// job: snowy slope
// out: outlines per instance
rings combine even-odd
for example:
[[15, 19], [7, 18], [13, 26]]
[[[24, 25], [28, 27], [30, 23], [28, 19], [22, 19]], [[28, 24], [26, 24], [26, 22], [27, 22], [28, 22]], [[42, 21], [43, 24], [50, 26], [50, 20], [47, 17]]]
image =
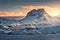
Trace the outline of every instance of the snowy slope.
[[26, 17], [24, 19], [20, 20], [20, 24], [34, 24], [38, 26], [39, 27], [46, 27], [51, 26], [49, 27], [54, 26], [56, 25], [54, 20], [51, 16], [47, 14], [45, 10], [42, 8], [40, 9], [36, 9], [38, 10], [34, 9], [29, 12], [28, 13]]

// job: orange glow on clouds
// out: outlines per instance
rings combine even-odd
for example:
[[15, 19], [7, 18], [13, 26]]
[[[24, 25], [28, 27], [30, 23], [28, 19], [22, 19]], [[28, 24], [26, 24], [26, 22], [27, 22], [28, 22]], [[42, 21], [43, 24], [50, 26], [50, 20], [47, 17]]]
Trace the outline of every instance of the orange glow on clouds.
[[[27, 15], [27, 13], [33, 9], [35, 9], [44, 8], [47, 13], [52, 16], [55, 16], [60, 15], [60, 9], [56, 8], [52, 8], [48, 6], [20, 6], [20, 9], [21, 7], [24, 11], [24, 12], [22, 11], [17, 10], [15, 11], [5, 12], [1, 12], [0, 10], [0, 16], [23, 16]], [[26, 10], [24, 10], [24, 9], [25, 9]]]
[[15, 12], [12, 11], [10, 12], [0, 12], [0, 16], [22, 16], [26, 15], [22, 13], [23, 12], [17, 11], [13, 11]]
[[54, 8], [47, 6], [21, 6], [21, 8], [23, 8], [27, 10], [28, 11], [33, 10], [31, 9], [35, 9], [44, 8], [47, 13], [51, 16], [56, 16], [60, 15], [60, 8]]

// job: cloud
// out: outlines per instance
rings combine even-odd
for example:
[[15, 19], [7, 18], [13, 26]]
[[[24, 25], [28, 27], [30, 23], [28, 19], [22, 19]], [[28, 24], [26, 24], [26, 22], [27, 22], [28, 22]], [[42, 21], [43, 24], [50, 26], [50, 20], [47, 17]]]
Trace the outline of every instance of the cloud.
[[20, 6], [21, 8], [28, 9], [35, 9], [44, 8], [48, 8], [48, 6]]
[[[14, 10], [19, 9], [19, 6], [25, 6], [23, 5], [28, 6], [29, 6], [33, 9], [32, 6], [47, 6], [60, 7], [59, 4], [60, 6], [60, 0], [0, 0], [0, 11], [16, 11]], [[33, 5], [31, 6], [29, 5]]]
[[[37, 9], [44, 8], [46, 12], [48, 13], [49, 15], [51, 15], [51, 16], [57, 16], [57, 15], [60, 15], [60, 8], [56, 8], [56, 7], [49, 7], [49, 6], [32, 6], [31, 4], [30, 6], [20, 6], [20, 8], [14, 11], [0, 11], [0, 16], [26, 16], [29, 11], [33, 10], [33, 9], [36, 9], [37, 10]], [[21, 8], [21, 9], [20, 8]], [[19, 10], [20, 9], [20, 10]]]
[[26, 15], [22, 13], [24, 12], [18, 11], [9, 11], [11, 12], [7, 11], [9, 12], [4, 12], [0, 11], [0, 16], [22, 16]]
[[21, 6], [19, 7], [25, 9], [26, 12], [28, 12], [32, 10], [33, 9], [37, 9], [44, 8], [47, 13], [52, 16], [55, 16], [60, 15], [60, 8], [53, 7], [45, 6]]
[[25, 13], [26, 13], [34, 9], [38, 9], [42, 8], [46, 9], [50, 7], [47, 6], [20, 6], [20, 8], [25, 9]]

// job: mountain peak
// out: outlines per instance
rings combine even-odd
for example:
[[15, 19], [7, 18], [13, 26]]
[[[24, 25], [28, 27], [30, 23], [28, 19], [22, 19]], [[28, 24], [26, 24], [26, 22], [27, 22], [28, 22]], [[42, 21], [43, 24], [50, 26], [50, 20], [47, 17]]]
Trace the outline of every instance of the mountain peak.
[[41, 26], [46, 27], [52, 25], [51, 23], [50, 25], [51, 19], [51, 17], [47, 14], [43, 8], [39, 9], [36, 9], [38, 10], [34, 9], [29, 12], [28, 13], [26, 17], [24, 19], [20, 20], [20, 24], [28, 24], [31, 25], [29, 24], [37, 25], [39, 27], [43, 27]]
[[34, 16], [36, 13], [36, 9], [31, 10], [30, 12], [28, 12], [27, 16]]
[[28, 12], [27, 16], [38, 16], [36, 15], [41, 16], [44, 14], [45, 14], [45, 10], [42, 8], [40, 9], [36, 9], [38, 10], [34, 9], [29, 12]]
[[42, 11], [40, 12], [45, 11], [42, 7], [41, 9], [37, 9], [37, 11]]

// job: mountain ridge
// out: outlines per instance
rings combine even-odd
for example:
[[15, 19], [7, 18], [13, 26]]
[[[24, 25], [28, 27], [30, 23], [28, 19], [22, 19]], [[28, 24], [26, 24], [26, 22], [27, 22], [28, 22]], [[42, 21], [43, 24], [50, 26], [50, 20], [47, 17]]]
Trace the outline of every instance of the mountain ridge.
[[[37, 9], [37, 10], [36, 9], [31, 10], [30, 12], [28, 12], [27, 16], [21, 20], [20, 20], [20, 24], [35, 24], [35, 25], [38, 25], [38, 24], [44, 26], [44, 25], [48, 26], [48, 25], [53, 25], [49, 22], [50, 21], [49, 19], [51, 19], [51, 16], [47, 14], [47, 12], [42, 8], [41, 9]], [[48, 19], [48, 18], [50, 18]]]

